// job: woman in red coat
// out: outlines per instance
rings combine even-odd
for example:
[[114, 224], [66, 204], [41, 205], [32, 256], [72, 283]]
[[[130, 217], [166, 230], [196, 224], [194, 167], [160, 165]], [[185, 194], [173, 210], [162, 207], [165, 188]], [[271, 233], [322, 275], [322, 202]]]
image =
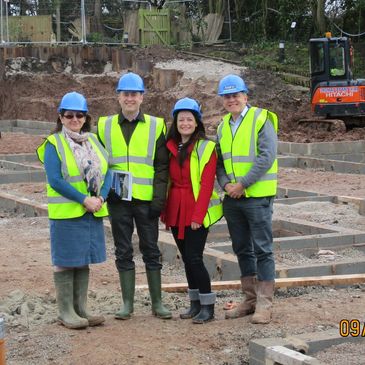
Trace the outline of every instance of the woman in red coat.
[[217, 159], [214, 142], [207, 140], [199, 104], [194, 99], [184, 98], [177, 101], [173, 110], [173, 122], [167, 136], [167, 147], [170, 152], [170, 160], [169, 169], [170, 183], [166, 205], [162, 218], [167, 228], [171, 228], [172, 233], [183, 260], [189, 288], [190, 307], [185, 313], [179, 314], [182, 319], [192, 318], [194, 323], [204, 323], [214, 319], [215, 294], [211, 290], [210, 276], [203, 262], [203, 253], [208, 233], [208, 227], [222, 217], [222, 208], [219, 197], [214, 191], [214, 184]]

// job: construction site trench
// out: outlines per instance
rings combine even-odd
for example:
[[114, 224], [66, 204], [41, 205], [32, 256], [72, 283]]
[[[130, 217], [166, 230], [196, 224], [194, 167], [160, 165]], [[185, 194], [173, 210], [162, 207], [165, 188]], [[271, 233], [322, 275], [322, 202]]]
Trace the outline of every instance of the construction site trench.
[[[158, 47], [122, 51], [108, 56], [108, 51], [96, 56], [90, 51], [84, 59], [76, 49], [72, 51], [75, 56], [54, 54], [50, 55], [19, 54], [14, 50], [2, 55], [4, 63], [0, 84], [0, 313], [5, 319], [7, 364], [19, 365], [46, 364], [210, 364], [214, 365], [265, 364], [267, 350], [273, 346], [284, 346], [288, 351], [285, 355], [289, 361], [295, 357], [289, 350], [298, 351], [325, 364], [341, 364], [358, 365], [365, 363], [365, 329], [362, 335], [341, 334], [340, 322], [358, 320], [362, 330], [365, 325], [365, 128], [352, 129], [342, 133], [300, 127], [296, 121], [310, 116], [309, 89], [288, 84], [275, 74]], [[35, 149], [54, 128], [59, 100], [67, 92], [75, 90], [86, 95], [94, 124], [100, 116], [116, 113], [118, 109], [115, 87], [120, 75], [131, 69], [144, 77], [147, 91], [144, 97], [143, 112], [164, 117], [169, 125], [172, 106], [180, 97], [191, 96], [201, 102], [207, 134], [213, 138], [224, 111], [216, 90], [219, 79], [230, 72], [244, 76], [249, 88], [249, 103], [270, 109], [279, 115], [279, 190], [274, 205], [274, 242], [277, 282], [272, 323], [265, 325], [252, 325], [247, 317], [235, 320], [225, 320], [223, 307], [226, 302], [242, 300], [238, 287], [219, 285], [219, 282], [239, 279], [238, 268], [224, 219], [213, 227], [210, 232], [204, 258], [217, 291], [216, 320], [201, 327], [180, 319], [178, 315], [188, 302], [184, 289], [185, 277], [181, 261], [170, 233], [161, 224], [159, 241], [163, 263], [163, 283], [180, 289], [163, 291], [163, 300], [173, 312], [173, 320], [163, 321], [152, 316], [144, 266], [138, 250], [138, 236], [134, 236], [138, 288], [136, 294], [134, 317], [128, 321], [116, 321], [113, 315], [122, 303], [118, 277], [114, 262], [114, 251], [109, 222], [105, 220], [108, 260], [103, 264], [92, 266], [89, 293], [89, 306], [93, 311], [103, 313], [107, 319], [104, 326], [80, 331], [70, 331], [58, 325], [50, 254], [44, 171], [35, 154]], [[328, 279], [322, 283], [309, 280], [314, 277]], [[348, 281], [333, 280], [342, 277]]]

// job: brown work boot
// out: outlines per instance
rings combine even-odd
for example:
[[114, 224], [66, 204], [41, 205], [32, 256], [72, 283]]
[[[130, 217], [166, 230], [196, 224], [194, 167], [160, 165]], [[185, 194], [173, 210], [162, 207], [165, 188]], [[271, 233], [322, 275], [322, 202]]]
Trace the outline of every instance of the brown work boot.
[[225, 319], [233, 319], [243, 317], [248, 315], [254, 313], [256, 304], [256, 276], [248, 276], [246, 277], [241, 277], [241, 281], [242, 291], [245, 296], [245, 298], [242, 302], [238, 304], [236, 308], [227, 311], [225, 315]]
[[255, 312], [251, 320], [251, 323], [260, 324], [266, 324], [271, 321], [272, 313], [272, 305], [275, 285], [275, 281], [257, 281], [257, 300]]

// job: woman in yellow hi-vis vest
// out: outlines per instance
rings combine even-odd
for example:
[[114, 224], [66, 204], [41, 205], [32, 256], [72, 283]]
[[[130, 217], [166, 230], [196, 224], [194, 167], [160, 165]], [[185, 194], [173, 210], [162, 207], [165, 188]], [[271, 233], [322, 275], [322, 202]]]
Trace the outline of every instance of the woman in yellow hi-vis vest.
[[174, 238], [183, 260], [188, 284], [188, 292], [190, 300], [190, 308], [185, 312], [180, 314], [180, 318], [187, 319], [192, 318], [193, 323], [204, 323], [214, 319], [214, 308], [216, 296], [211, 290], [211, 284], [209, 274], [203, 262], [203, 253], [208, 233], [208, 228], [219, 220], [223, 214], [221, 201], [214, 189], [214, 184], [217, 158], [215, 148], [215, 142], [211, 141], [206, 138], [200, 107], [196, 100], [189, 98], [184, 98], [177, 101], [173, 110], [173, 122], [167, 136], [167, 147], [170, 152], [170, 160], [169, 169], [170, 183], [166, 207], [162, 216], [167, 228], [171, 227]]
[[108, 169], [108, 155], [94, 134], [90, 133], [91, 127], [91, 117], [87, 114], [88, 110], [86, 99], [80, 94], [76, 92], [71, 92], [64, 95], [58, 109], [59, 115], [54, 133], [47, 138], [37, 150], [38, 157], [45, 167], [47, 179], [48, 212], [50, 223], [51, 251], [52, 261], [54, 268], [54, 279], [59, 315], [58, 320], [67, 328], [82, 328], [99, 325], [105, 321], [104, 317], [100, 315], [91, 315], [86, 309], [89, 277], [89, 264], [100, 263], [106, 260], [106, 254], [103, 221], [103, 217], [108, 215], [107, 208], [104, 202], [110, 189], [111, 179]]
[[236, 75], [228, 75], [219, 82], [218, 93], [222, 98], [223, 105], [227, 112], [217, 130], [218, 137], [217, 150], [218, 154], [217, 173], [218, 182], [226, 193], [223, 203], [223, 209], [232, 241], [232, 248], [237, 257], [241, 273], [242, 290], [246, 299], [235, 308], [226, 312], [226, 318], [235, 318], [253, 314], [251, 322], [264, 324], [271, 321], [273, 299], [275, 279], [275, 266], [273, 250], [272, 221], [273, 200], [277, 190], [277, 161], [276, 157], [277, 143], [277, 131], [278, 119], [276, 114], [267, 110], [251, 106], [247, 102], [247, 96], [248, 90], [243, 79]]

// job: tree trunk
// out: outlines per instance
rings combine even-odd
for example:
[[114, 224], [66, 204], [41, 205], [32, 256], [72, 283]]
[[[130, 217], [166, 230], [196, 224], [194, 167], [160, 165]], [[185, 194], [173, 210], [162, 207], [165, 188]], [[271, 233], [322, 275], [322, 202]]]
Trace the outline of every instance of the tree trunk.
[[224, 1], [226, 0], [220, 0], [212, 1], [214, 0], [209, 0], [208, 13], [212, 13], [223, 14], [224, 5]]
[[94, 16], [93, 29], [95, 32], [103, 34], [103, 28], [101, 20], [101, 0], [95, 0], [94, 5]]
[[325, 2], [325, 0], [316, 0], [311, 2], [313, 20], [315, 27], [315, 28], [318, 32], [319, 36], [323, 37], [325, 32], [326, 32], [326, 26], [324, 14]]
[[267, 11], [268, 13], [267, 4], [267, 0], [263, 0], [261, 1], [262, 5], [262, 34], [263, 40], [266, 40], [267, 36], [266, 31]]
[[325, 0], [318, 0], [317, 3], [318, 3], [317, 10], [317, 19], [318, 29], [322, 36], [323, 36], [326, 31], [325, 14], [324, 7], [325, 9]]
[[60, 42], [61, 40], [61, 21], [60, 8], [60, 4], [58, 1], [56, 4], [56, 36], [57, 42]]

